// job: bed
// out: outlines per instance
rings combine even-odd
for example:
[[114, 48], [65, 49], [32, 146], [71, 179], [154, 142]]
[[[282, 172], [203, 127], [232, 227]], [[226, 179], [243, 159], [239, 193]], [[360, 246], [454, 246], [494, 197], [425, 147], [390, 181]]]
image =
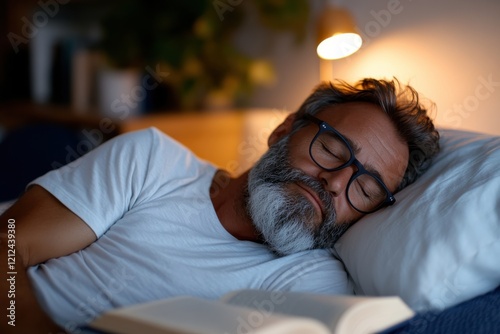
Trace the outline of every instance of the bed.
[[[376, 295], [399, 295], [418, 313], [416, 317], [392, 333], [500, 333], [500, 136], [496, 136], [459, 130], [440, 128], [442, 150], [435, 159], [432, 166], [418, 181], [396, 194], [397, 204], [364, 218], [353, 226], [336, 244], [334, 253], [344, 264], [357, 294]], [[155, 126], [191, 147], [202, 157], [214, 161], [225, 169], [235, 165], [237, 173], [250, 167], [266, 148], [267, 135], [288, 113], [282, 110], [259, 110], [254, 112], [204, 115], [200, 117], [167, 115], [125, 122], [122, 129], [126, 132], [149, 126]], [[209, 144], [214, 138], [220, 143], [226, 142], [225, 149], [214, 150]], [[191, 124], [189, 132], [179, 132], [180, 128], [185, 128]], [[228, 124], [233, 129], [228, 132]]]
[[[363, 218], [344, 234], [335, 246], [334, 253], [344, 264], [357, 294], [372, 295], [399, 295], [417, 312], [417, 316], [391, 333], [500, 333], [500, 136], [448, 129], [439, 129], [441, 136], [441, 150], [430, 169], [416, 182], [396, 194], [397, 204]], [[275, 126], [288, 115], [285, 110], [260, 110], [234, 113], [207, 113], [202, 115], [182, 114], [157, 115], [128, 120], [121, 124], [121, 133], [151, 126], [156, 126], [191, 148], [200, 156], [234, 173], [238, 173], [251, 166], [266, 148], [267, 137]]]
[[335, 247], [337, 256], [342, 260], [358, 294], [375, 295], [399, 295], [420, 314], [405, 326], [393, 333], [500, 333], [500, 137], [457, 130], [440, 129], [442, 149], [434, 161], [432, 166], [418, 181], [396, 194], [397, 205], [365, 217], [344, 234]]

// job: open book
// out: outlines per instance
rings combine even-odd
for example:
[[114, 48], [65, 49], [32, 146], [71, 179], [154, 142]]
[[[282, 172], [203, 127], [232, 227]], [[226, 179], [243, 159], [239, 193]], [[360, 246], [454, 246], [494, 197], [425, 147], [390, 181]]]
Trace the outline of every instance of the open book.
[[398, 297], [329, 296], [304, 293], [255, 290], [241, 290], [226, 295], [219, 300], [214, 301], [193, 297], [177, 297], [108, 311], [89, 325], [92, 327], [109, 333], [128, 334], [144, 333], [153, 334], [305, 334], [344, 334], [375, 333], [392, 327], [413, 317], [414, 312]]

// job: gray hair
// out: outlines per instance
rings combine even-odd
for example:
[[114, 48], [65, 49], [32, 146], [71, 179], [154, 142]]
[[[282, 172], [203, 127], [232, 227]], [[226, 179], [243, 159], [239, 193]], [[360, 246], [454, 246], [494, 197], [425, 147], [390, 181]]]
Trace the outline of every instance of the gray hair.
[[396, 79], [391, 81], [369, 78], [359, 81], [356, 85], [351, 85], [343, 81], [339, 81], [335, 84], [331, 82], [319, 84], [299, 108], [293, 127], [293, 132], [309, 124], [300, 117], [305, 113], [313, 115], [330, 106], [350, 102], [363, 102], [372, 103], [382, 108], [392, 121], [402, 139], [407, 143], [409, 150], [409, 158], [408, 165], [403, 178], [396, 191], [398, 191], [412, 183], [427, 170], [433, 157], [439, 152], [439, 134], [428, 114], [428, 109], [421, 104], [418, 93], [410, 85], [403, 85]]

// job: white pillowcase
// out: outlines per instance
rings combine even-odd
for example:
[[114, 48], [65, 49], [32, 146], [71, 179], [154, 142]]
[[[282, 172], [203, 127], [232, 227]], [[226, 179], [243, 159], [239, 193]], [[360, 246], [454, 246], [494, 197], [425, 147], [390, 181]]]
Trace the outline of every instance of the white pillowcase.
[[1, 202], [0, 203], [0, 215], [4, 213], [8, 208], [14, 204], [15, 200], [11, 200], [13, 201]]
[[396, 194], [397, 204], [362, 218], [340, 238], [335, 247], [353, 281], [356, 293], [364, 295], [400, 295], [414, 310], [443, 309], [492, 290], [500, 284], [500, 137], [455, 130], [441, 130], [441, 151], [435, 159], [431, 168], [414, 183]]

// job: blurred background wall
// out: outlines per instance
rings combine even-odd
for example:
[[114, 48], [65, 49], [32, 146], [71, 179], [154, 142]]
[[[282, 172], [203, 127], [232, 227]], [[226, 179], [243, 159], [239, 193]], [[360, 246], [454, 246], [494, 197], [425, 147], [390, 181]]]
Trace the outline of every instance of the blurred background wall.
[[[496, 0], [418, 0], [332, 1], [351, 10], [365, 43], [358, 52], [347, 58], [333, 61], [332, 79], [342, 79], [352, 83], [366, 76], [391, 78], [395, 76], [404, 83], [408, 82], [436, 104], [435, 118], [437, 125], [500, 134], [500, 63], [497, 58], [500, 53], [500, 3]], [[207, 22], [212, 19], [217, 25], [198, 24], [192, 25], [198, 37], [211, 38], [216, 50], [231, 44], [242, 54], [251, 58], [251, 65], [246, 62], [245, 82], [230, 76], [218, 78], [225, 88], [211, 91], [203, 101], [209, 100], [213, 109], [235, 106], [225, 98], [223, 91], [231, 91], [238, 107], [295, 110], [319, 81], [319, 61], [315, 49], [316, 20], [326, 2], [321, 0], [306, 0], [308, 9], [294, 8], [306, 14], [306, 20], [301, 19], [282, 30], [267, 27], [255, 4], [260, 3], [260, 11], [266, 11], [266, 1], [206, 1]], [[0, 48], [1, 101], [23, 100], [72, 104], [70, 86], [61, 69], [57, 72], [52, 61], [45, 59], [47, 50], [52, 51], [51, 57], [65, 57], [60, 45], [54, 42], [56, 36], [61, 40], [73, 36], [83, 36], [86, 44], [99, 38], [99, 27], [103, 13], [102, 6], [110, 1], [77, 0], [0, 0], [2, 36]], [[191, 81], [182, 81], [172, 68], [164, 67], [156, 60], [145, 65], [141, 64], [143, 71], [148, 65], [151, 73], [168, 73], [163, 81], [186, 90], [200, 82], [200, 59], [207, 59], [207, 55], [195, 56], [197, 48], [185, 58], [184, 70], [192, 74]], [[217, 52], [209, 54], [222, 69], [234, 66], [233, 75], [241, 64], [249, 60], [232, 56], [229, 51], [222, 56]], [[34, 89], [39, 73], [44, 77], [58, 73], [60, 79], [55, 86], [60, 94], [42, 95], [54, 83], [42, 82]], [[161, 100], [161, 96], [168, 96], [170, 101], [175, 100], [177, 94], [170, 87], [160, 91], [150, 99]], [[162, 40], [182, 39], [181, 34], [159, 34]], [[127, 32], [134, 29], [136, 22], [128, 20], [129, 25], [119, 26], [119, 31]], [[279, 23], [277, 14], [268, 11], [267, 18]], [[239, 88], [249, 94], [243, 99], [236, 92]], [[298, 37], [294, 27], [302, 25], [302, 36]], [[205, 104], [191, 105], [186, 108], [208, 108]], [[279, 0], [268, 0], [268, 4], [290, 3]], [[185, 101], [191, 102], [195, 100], [189, 93]], [[256, 84], [248, 90], [249, 80]], [[45, 52], [33, 51], [34, 45]], [[167, 104], [164, 108], [176, 108], [179, 104], [171, 106]], [[175, 12], [172, 17], [183, 16]], [[120, 14], [123, 8], [113, 12]], [[90, 99], [97, 99], [89, 93]], [[38, 61], [38, 69], [33, 68]]]
[[[364, 40], [362, 48], [350, 57], [333, 61], [332, 77], [353, 82], [365, 77], [390, 78], [394, 76], [403, 82], [408, 82], [429, 99], [436, 103], [435, 119], [439, 126], [467, 129], [500, 135], [500, 19], [500, 1], [494, 0], [469, 1], [465, 0], [374, 0], [368, 1], [353, 0], [340, 2], [352, 12]], [[307, 41], [297, 49], [288, 38], [279, 39], [270, 48], [273, 61], [276, 65], [278, 80], [272, 89], [260, 89], [252, 100], [252, 104], [260, 106], [285, 107], [291, 109], [297, 108], [319, 78], [319, 60], [315, 52], [313, 24], [311, 25]], [[316, 18], [322, 8], [318, 1], [311, 1], [312, 8], [311, 16]], [[246, 39], [243, 34], [241, 41]]]
[[[105, 0], [0, 0], [0, 155], [2, 159], [0, 185], [0, 201], [15, 198], [33, 178], [76, 159], [106, 140], [122, 132], [149, 126], [157, 126], [167, 132], [178, 132], [181, 137], [192, 136], [191, 142], [212, 143], [215, 135], [226, 145], [232, 143], [230, 163], [217, 162], [228, 170], [246, 169], [266, 147], [266, 138], [287, 112], [295, 110], [320, 81], [320, 61], [316, 53], [317, 20], [327, 4], [346, 7], [353, 16], [364, 41], [360, 50], [347, 58], [330, 61], [331, 70], [325, 75], [333, 80], [340, 79], [353, 83], [365, 77], [388, 78], [397, 77], [401, 82], [410, 84], [436, 105], [432, 114], [438, 126], [456, 128], [500, 135], [500, 20], [500, 0], [350, 0], [191, 0], [187, 1]], [[187, 122], [176, 123], [176, 113], [191, 112]], [[228, 147], [213, 149], [211, 144], [208, 151], [227, 155]], [[220, 121], [215, 113], [228, 121]]]

